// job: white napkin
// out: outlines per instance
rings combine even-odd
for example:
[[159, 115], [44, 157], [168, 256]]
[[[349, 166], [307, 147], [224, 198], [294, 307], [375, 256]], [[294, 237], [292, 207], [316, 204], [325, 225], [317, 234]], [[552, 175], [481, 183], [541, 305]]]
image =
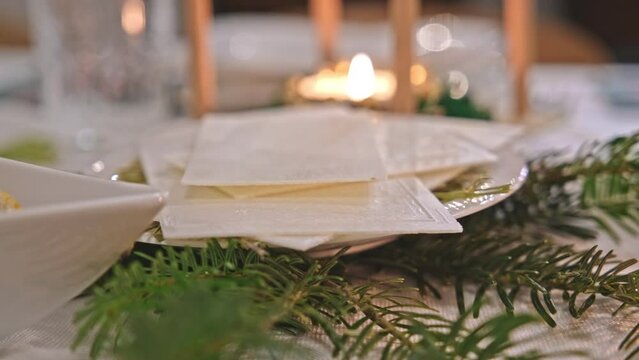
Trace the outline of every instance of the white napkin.
[[[142, 145], [141, 154], [142, 163], [149, 182], [153, 185], [167, 190], [179, 177], [190, 150], [199, 126], [198, 122], [188, 122], [175, 124], [147, 136]], [[444, 120], [435, 119], [431, 124], [430, 117], [421, 116], [418, 127], [423, 133], [429, 132], [438, 134], [443, 131], [461, 132], [468, 136], [468, 132], [462, 131], [468, 127], [477, 129], [481, 134], [488, 134], [493, 128], [493, 141], [484, 141], [488, 144], [500, 145], [509, 141], [519, 132], [518, 128], [506, 125], [487, 123], [477, 123], [468, 121]], [[303, 250], [329, 241], [335, 237], [326, 234], [310, 235], [258, 235], [257, 238], [273, 245], [290, 247]], [[224, 196], [229, 194], [228, 188], [236, 189], [246, 197], [262, 196], [265, 189], [268, 193], [295, 190], [286, 185], [278, 186], [240, 186], [222, 187], [218, 190], [204, 188], [196, 188], [200, 191], [210, 191], [217, 192], [217, 196]], [[437, 187], [465, 170], [467, 166], [457, 166], [450, 168], [428, 172], [419, 175], [420, 180], [430, 188]], [[323, 112], [321, 108], [294, 109], [272, 110], [266, 111], [274, 116], [290, 113]], [[330, 111], [324, 112], [328, 116], [332, 114], [344, 115], [351, 110], [332, 107]], [[249, 112], [238, 116], [238, 120], [253, 117], [262, 117], [260, 112]], [[347, 238], [354, 235], [342, 235], [337, 238]], [[485, 157], [479, 161], [487, 161]], [[249, 187], [253, 189], [246, 192]], [[403, 147], [409, 149], [412, 147]]]
[[497, 161], [497, 156], [484, 148], [460, 137], [442, 130], [434, 129], [428, 121], [385, 120], [379, 122], [378, 134], [380, 143], [380, 149], [388, 175], [397, 175], [421, 173], [459, 167], [481, 165]]
[[461, 232], [461, 227], [442, 205], [418, 179], [414, 177], [363, 183], [343, 184], [252, 199], [232, 199], [211, 187], [189, 187], [178, 184], [172, 189], [167, 206], [159, 218], [166, 238], [181, 238], [241, 236], [258, 237], [264, 234], [277, 235], [296, 235], [300, 234], [321, 235], [329, 234], [384, 233], [404, 234], [421, 233], [446, 233]]
[[440, 116], [428, 116], [416, 114], [409, 115], [386, 113], [377, 113], [374, 115], [381, 120], [392, 121], [403, 121], [424, 123], [433, 132], [443, 132], [452, 133], [468, 140], [488, 150], [496, 150], [501, 148], [523, 134], [524, 130], [523, 126], [492, 121], [486, 121], [455, 118]]
[[[487, 150], [451, 132], [443, 131], [439, 120], [430, 121], [430, 117], [423, 117], [423, 121], [410, 121], [394, 119], [379, 122], [377, 133], [378, 142], [383, 161], [389, 175], [397, 175], [417, 173], [419, 178], [423, 180], [428, 188], [432, 189], [461, 173], [466, 167], [486, 164], [496, 161], [496, 156]], [[257, 120], [268, 121], [275, 118], [299, 119], [300, 117], [325, 118], [344, 118], [350, 116], [372, 116], [370, 112], [335, 106], [315, 106], [313, 107], [296, 107], [273, 110], [255, 111], [236, 113], [231, 116], [239, 122], [247, 120]], [[249, 198], [277, 194], [329, 185], [323, 184], [258, 185], [252, 186], [217, 186], [218, 189], [235, 198]], [[192, 134], [183, 137], [173, 136], [170, 141], [184, 143], [182, 150], [167, 154], [167, 161], [181, 171], [185, 170], [191, 156], [192, 148], [191, 144], [195, 138], [195, 129]], [[501, 131], [512, 129], [507, 126], [495, 125], [497, 143], [502, 143], [510, 138], [512, 131]], [[453, 125], [448, 126], [453, 130], [465, 127]], [[487, 124], [485, 132], [493, 124]], [[216, 117], [212, 116], [210, 121], [215, 121]], [[224, 115], [225, 118], [232, 115]]]
[[196, 143], [182, 181], [184, 185], [210, 186], [215, 185], [269, 185], [333, 183], [381, 180], [387, 177], [376, 143], [376, 128], [374, 122], [366, 115], [325, 116], [321, 113], [307, 115], [279, 116], [238, 120], [238, 115], [219, 116], [204, 121], [198, 133]]

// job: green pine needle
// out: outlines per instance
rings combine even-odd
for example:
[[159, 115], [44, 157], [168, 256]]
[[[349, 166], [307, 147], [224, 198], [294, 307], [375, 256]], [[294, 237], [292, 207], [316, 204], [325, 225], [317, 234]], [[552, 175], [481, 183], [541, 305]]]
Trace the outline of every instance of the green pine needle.
[[[578, 319], [603, 297], [620, 303], [614, 314], [620, 316], [622, 309], [639, 309], [639, 270], [632, 269], [637, 259], [619, 259], [611, 252], [605, 253], [596, 247], [583, 251], [555, 242], [556, 233], [587, 240], [602, 232], [619, 237], [621, 233], [636, 234], [639, 229], [639, 177], [638, 134], [586, 146], [573, 158], [557, 152], [530, 161], [530, 178], [518, 193], [496, 206], [464, 219], [464, 234], [411, 236], [360, 255], [313, 261], [300, 252], [248, 247], [241, 239], [210, 239], [207, 249], [165, 249], [153, 256], [139, 252], [127, 266], [117, 265], [106, 279], [96, 286], [86, 307], [77, 314], [78, 333], [75, 347], [89, 341], [93, 358], [107, 353], [123, 359], [152, 357], [202, 359], [279, 356], [286, 353], [302, 354], [309, 349], [289, 345], [291, 341], [282, 341], [281, 333], [296, 337], [318, 328], [328, 337], [337, 358], [431, 359], [494, 358], [540, 359], [556, 355], [535, 351], [516, 353], [517, 345], [526, 340], [513, 340], [512, 332], [539, 319], [554, 327], [557, 308], [565, 308]], [[419, 288], [413, 290], [398, 279], [350, 281], [344, 275], [344, 270], [363, 265], [396, 269], [413, 279]], [[442, 318], [436, 310], [425, 304], [418, 295], [440, 297], [439, 287], [454, 283], [460, 316], [453, 321]], [[489, 293], [494, 292], [503, 305], [504, 312], [473, 328], [466, 328], [467, 319], [479, 315]], [[622, 340], [619, 347], [629, 359], [639, 353], [639, 324]], [[538, 316], [516, 313], [515, 296], [525, 291]], [[458, 191], [454, 189], [438, 194], [444, 199], [484, 190], [477, 184]], [[555, 303], [551, 294], [563, 294], [563, 301]], [[475, 288], [472, 298], [463, 294]]]
[[[334, 347], [334, 355], [341, 358], [376, 356], [392, 359], [414, 358], [421, 354], [436, 354], [444, 359], [456, 359], [461, 352], [474, 358], [492, 358], [511, 347], [510, 334], [517, 329], [534, 321], [532, 317], [521, 315], [503, 322], [493, 319], [473, 330], [464, 327], [467, 314], [456, 321], [445, 320], [417, 297], [398, 279], [380, 282], [370, 281], [356, 285], [350, 283], [339, 274], [339, 256], [325, 260], [309, 260], [300, 253], [286, 251], [263, 258], [253, 250], [241, 248], [236, 240], [226, 240], [227, 248], [212, 240], [206, 249], [185, 249], [179, 252], [169, 248], [153, 257], [139, 253], [140, 260], [149, 261], [146, 267], [136, 260], [127, 267], [116, 266], [112, 277], [94, 290], [86, 308], [76, 315], [79, 330], [74, 346], [92, 339], [91, 356], [95, 358], [107, 351], [123, 359], [150, 357], [158, 359], [184, 358], [193, 359], [236, 358], [241, 355], [274, 352], [276, 358], [284, 352], [305, 352], [304, 348], [291, 346], [272, 335], [276, 331], [294, 336], [306, 333], [313, 327], [321, 328]], [[450, 348], [451, 344], [462, 344], [464, 348]]]

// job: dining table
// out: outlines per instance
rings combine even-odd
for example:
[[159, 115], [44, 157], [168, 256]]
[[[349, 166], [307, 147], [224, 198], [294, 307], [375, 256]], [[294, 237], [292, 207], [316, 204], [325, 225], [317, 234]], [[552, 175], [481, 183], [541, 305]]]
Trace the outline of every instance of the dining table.
[[[515, 144], [516, 149], [529, 158], [554, 150], [576, 151], [586, 141], [606, 140], [618, 135], [630, 134], [639, 130], [639, 104], [615, 101], [615, 79], [619, 78], [619, 74], [630, 74], [625, 80], [639, 73], [639, 65], [600, 64], [596, 65], [561, 64], [538, 64], [531, 70], [528, 81], [530, 101], [533, 110], [523, 123], [526, 128], [524, 134]], [[626, 355], [617, 349], [621, 340], [639, 321], [639, 314], [611, 317], [617, 305], [613, 300], [598, 299], [593, 308], [579, 319], [573, 319], [557, 293], [558, 312], [556, 316], [557, 328], [551, 328], [542, 323], [534, 324], [517, 331], [515, 337], [532, 339], [520, 346], [554, 352], [571, 349], [587, 350], [594, 359], [621, 359]], [[76, 331], [73, 321], [74, 313], [82, 307], [88, 296], [80, 296], [61, 307], [41, 321], [0, 340], [0, 359], [40, 359], [47, 360], [88, 358], [88, 349], [83, 346], [73, 351], [70, 347]], [[37, 122], [39, 114], [36, 103], [17, 96], [0, 96], [0, 124], [5, 121]], [[604, 250], [613, 249], [620, 258], [639, 258], [639, 238], [626, 234], [618, 242], [603, 234], [593, 241], [564, 240], [574, 242], [575, 246], [586, 248], [596, 244]], [[312, 359], [330, 359], [332, 347], [319, 330], [295, 339], [312, 348]], [[458, 311], [453, 286], [442, 288], [442, 300], [426, 297], [422, 300], [437, 307], [443, 317], [455, 319]], [[80, 173], [86, 165], [87, 158], [68, 156], [52, 166]], [[479, 319], [470, 321], [482, 321], [502, 311], [497, 298], [490, 299]], [[516, 306], [523, 311], [534, 311], [533, 306], [524, 299]], [[9, 138], [12, 134], [3, 133], [2, 137]]]

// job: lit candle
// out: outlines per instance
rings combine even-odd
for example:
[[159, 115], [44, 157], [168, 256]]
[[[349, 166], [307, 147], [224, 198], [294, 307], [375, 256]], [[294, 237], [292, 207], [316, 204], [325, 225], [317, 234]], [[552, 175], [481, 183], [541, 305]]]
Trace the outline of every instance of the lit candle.
[[528, 100], [526, 80], [526, 75], [530, 66], [534, 59], [535, 49], [535, 26], [536, 0], [503, 0], [503, 11], [505, 32], [507, 40], [507, 56], [510, 69], [513, 75], [516, 99], [516, 107], [517, 115], [521, 117], [528, 109]]
[[340, 23], [342, 15], [342, 0], [310, 0], [309, 8], [319, 42], [323, 59], [326, 63], [335, 60], [335, 44], [340, 27]]
[[397, 84], [397, 88], [392, 103], [392, 110], [398, 112], [414, 112], [416, 108], [415, 103], [415, 98], [412, 91], [411, 78], [411, 67], [414, 62], [413, 40], [414, 38], [414, 28], [417, 16], [420, 12], [420, 0], [389, 0], [389, 10], [394, 36], [395, 49], [394, 54], [394, 70]]
[[326, 68], [313, 75], [300, 79], [296, 87], [297, 93], [303, 98], [308, 100], [323, 101], [331, 100], [359, 102], [369, 99], [381, 102], [387, 101], [391, 99], [395, 91], [396, 84], [394, 75], [389, 71], [375, 70], [371, 60], [366, 54], [361, 53], [354, 56], [346, 73], [340, 63], [333, 69]]
[[203, 116], [206, 112], [212, 111], [214, 106], [215, 86], [215, 75], [211, 57], [207, 48], [208, 41], [207, 36], [210, 29], [212, 13], [212, 0], [187, 0], [184, 2], [185, 10], [185, 23], [189, 42], [192, 109], [192, 116], [199, 118]]

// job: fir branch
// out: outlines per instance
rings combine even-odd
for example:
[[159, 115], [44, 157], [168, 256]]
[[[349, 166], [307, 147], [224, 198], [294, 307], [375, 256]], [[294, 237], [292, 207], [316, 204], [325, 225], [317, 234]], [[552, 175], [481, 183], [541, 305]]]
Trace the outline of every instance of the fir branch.
[[[118, 354], [126, 354], [125, 349], [136, 349], [136, 341], [148, 340], [143, 325], [156, 320], [171, 324], [174, 302], [188, 301], [192, 289], [204, 287], [212, 299], [224, 298], [226, 291], [240, 290], [249, 300], [241, 300], [262, 311], [263, 317], [255, 314], [255, 327], [246, 327], [239, 321], [237, 336], [211, 348], [215, 356], [234, 354], [228, 350], [259, 351], [261, 344], [270, 343], [273, 339], [254, 335], [275, 329], [294, 335], [304, 334], [312, 327], [321, 328], [332, 342], [335, 357], [367, 357], [379, 349], [382, 358], [486, 358], [505, 357], [514, 344], [509, 339], [513, 330], [529, 322], [525, 315], [509, 315], [515, 312], [514, 297], [526, 290], [540, 318], [552, 326], [557, 309], [551, 295], [561, 291], [569, 312], [579, 318], [602, 296], [619, 301], [619, 309], [639, 306], [639, 272], [628, 270], [637, 260], [619, 260], [610, 252], [605, 254], [595, 247], [583, 252], [555, 243], [550, 233], [567, 234], [586, 239], [603, 231], [615, 236], [618, 231], [635, 232], [639, 223], [637, 142], [638, 134], [604, 143], [586, 146], [574, 159], [556, 152], [530, 162], [530, 179], [517, 194], [499, 205], [464, 220], [465, 234], [408, 238], [360, 256], [321, 261], [309, 260], [302, 253], [265, 250], [267, 256], [250, 249], [242, 249], [238, 240], [212, 241], [206, 250], [168, 250], [155, 257], [142, 256], [148, 266], [135, 262], [126, 268], [117, 267], [104, 285], [95, 288], [94, 295], [87, 308], [77, 315], [80, 326], [77, 345], [93, 336], [92, 356], [97, 356], [108, 346]], [[396, 268], [413, 277], [422, 292], [439, 296], [438, 286], [442, 282], [454, 282], [457, 288], [460, 317], [455, 321], [445, 320], [418, 299], [405, 295], [405, 285], [392, 281], [381, 283], [369, 281], [355, 285], [344, 279], [340, 271], [343, 262], [346, 266], [361, 262]], [[472, 330], [464, 329], [466, 317], [479, 315], [485, 295], [494, 290], [504, 306], [504, 313]], [[638, 352], [639, 328], [634, 328], [619, 346], [632, 357]], [[464, 299], [463, 290], [468, 284], [478, 287], [469, 309]], [[549, 354], [527, 352], [517, 358], [541, 358]], [[193, 323], [194, 338], [206, 337], [207, 332], [197, 333], [198, 325]], [[160, 317], [149, 320], [149, 313]]]
[[272, 321], [276, 312], [281, 310], [274, 304], [265, 308], [262, 304], [256, 303], [250, 293], [235, 289], [223, 289], [213, 293], [204, 287], [193, 286], [185, 289], [185, 293], [168, 301], [161, 316], [157, 316], [150, 312], [140, 312], [129, 314], [130, 319], [128, 329], [130, 334], [123, 344], [117, 348], [115, 354], [122, 359], [191, 359], [195, 360], [214, 359], [236, 359], [260, 353], [260, 358], [278, 359], [285, 355], [303, 356], [307, 350], [271, 333]]
[[[508, 313], [514, 310], [513, 299], [507, 292], [528, 288], [531, 293], [531, 299], [540, 315], [549, 325], [554, 326], [552, 316], [556, 311], [549, 294], [553, 291], [565, 292], [569, 299], [568, 308], [573, 317], [580, 317], [591, 305], [597, 295], [614, 299], [627, 306], [639, 307], [639, 291], [637, 285], [639, 270], [624, 271], [637, 262], [636, 260], [618, 261], [612, 251], [604, 254], [595, 247], [587, 251], [577, 251], [571, 246], [556, 245], [547, 238], [530, 236], [515, 229], [501, 228], [485, 233], [457, 236], [435, 237], [419, 237], [403, 240], [369, 252], [365, 256], [353, 257], [349, 262], [358, 262], [396, 268], [414, 279], [423, 293], [431, 292], [438, 287], [432, 280], [455, 283], [461, 295], [461, 282], [475, 284], [479, 287], [472, 304], [479, 304], [486, 291], [491, 289], [496, 292]], [[461, 314], [467, 310], [463, 297], [458, 295], [458, 303]], [[585, 295], [586, 299], [581, 305], [577, 305], [577, 300]], [[479, 308], [473, 305], [475, 318], [479, 315]], [[389, 258], [396, 259], [388, 263]]]
[[473, 217], [472, 226], [516, 226], [520, 228], [533, 226], [543, 231], [585, 239], [592, 239], [601, 231], [606, 232], [615, 239], [619, 239], [619, 230], [635, 234], [639, 231], [639, 132], [629, 136], [616, 138], [606, 143], [592, 143], [584, 145], [576, 155], [571, 157], [562, 152], [552, 152], [529, 162], [529, 179], [516, 194], [497, 206], [491, 208]]
[[[342, 358], [365, 357], [379, 351], [382, 358], [403, 359], [422, 354], [436, 354], [443, 359], [456, 359], [458, 349], [451, 350], [450, 344], [466, 341], [465, 353], [480, 357], [490, 358], [507, 350], [506, 342], [514, 330], [531, 322], [530, 317], [520, 316], [515, 323], [494, 320], [481, 331], [482, 336], [464, 327], [465, 317], [453, 322], [444, 319], [416, 297], [410, 296], [400, 280], [351, 284], [339, 274], [338, 257], [322, 261], [306, 259], [301, 253], [291, 252], [274, 253], [265, 258], [253, 251], [241, 248], [236, 240], [227, 240], [227, 248], [212, 240], [206, 249], [175, 251], [169, 248], [153, 257], [138, 253], [149, 265], [133, 262], [127, 267], [117, 266], [109, 280], [94, 289], [94, 293], [86, 308], [76, 315], [79, 330], [74, 347], [92, 338], [91, 356], [96, 357], [108, 350], [121, 358], [138, 358], [144, 354], [158, 354], [158, 358], [187, 357], [191, 359], [210, 358], [233, 358], [237, 355], [262, 351], [273, 346], [274, 351], [292, 351], [268, 334], [277, 329], [291, 335], [301, 335], [313, 327], [321, 328], [334, 347], [334, 355]], [[220, 311], [220, 306], [227, 310], [230, 302], [237, 302], [238, 309]], [[178, 328], [181, 335], [168, 339]], [[192, 313], [185, 309], [194, 307], [197, 311]], [[204, 319], [197, 317], [198, 310]]]
[[[477, 286], [472, 308], [476, 317], [479, 313], [479, 305], [487, 289], [494, 289], [506, 312], [514, 312], [513, 297], [523, 288], [529, 289], [531, 302], [542, 319], [551, 326], [556, 326], [553, 317], [557, 310], [550, 295], [551, 291], [561, 291], [571, 315], [577, 319], [593, 305], [597, 297], [607, 297], [619, 302], [619, 308], [639, 307], [639, 271], [627, 271], [630, 267], [637, 263], [636, 259], [618, 260], [612, 252], [604, 253], [595, 247], [585, 251], [577, 251], [571, 246], [555, 244], [553, 234], [569, 235], [584, 239], [594, 238], [602, 230], [617, 239], [619, 230], [635, 236], [639, 225], [639, 200], [636, 193], [639, 188], [639, 133], [626, 137], [619, 137], [607, 143], [586, 145], [574, 158], [567, 158], [563, 153], [552, 153], [530, 162], [530, 178], [519, 192], [499, 205], [463, 220], [465, 234], [445, 236], [423, 236], [394, 243], [367, 253], [365, 257], [354, 257], [351, 261], [394, 267], [415, 279], [422, 292], [440, 296], [432, 279], [455, 283], [460, 314], [467, 312], [461, 284], [471, 283]], [[636, 334], [630, 334], [621, 347], [627, 349], [639, 340]]]

